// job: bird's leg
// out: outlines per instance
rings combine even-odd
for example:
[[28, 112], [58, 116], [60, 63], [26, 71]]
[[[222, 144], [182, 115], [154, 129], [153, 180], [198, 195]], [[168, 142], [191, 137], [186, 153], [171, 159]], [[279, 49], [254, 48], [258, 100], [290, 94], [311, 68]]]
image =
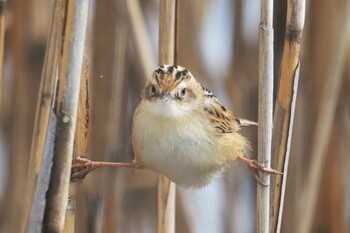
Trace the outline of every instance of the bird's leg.
[[242, 161], [247, 164], [250, 169], [258, 170], [264, 172], [271, 174], [276, 174], [283, 175], [283, 173], [282, 173], [270, 168], [266, 168], [264, 164], [261, 163], [256, 160], [248, 159], [242, 156], [239, 156], [236, 158]]
[[138, 169], [142, 168], [139, 164], [134, 161], [130, 163], [126, 163], [106, 162], [92, 161], [87, 158], [79, 156], [73, 160], [72, 168], [71, 173], [71, 180], [74, 181], [78, 181], [84, 179], [87, 174], [96, 169], [100, 167], [118, 167], [133, 168]]
[[249, 168], [254, 171], [254, 173], [255, 177], [258, 182], [259, 183], [264, 186], [268, 186], [268, 185], [263, 183], [258, 174], [257, 171], [260, 171], [265, 172], [270, 174], [274, 174], [283, 175], [283, 173], [282, 173], [270, 168], [266, 168], [264, 164], [261, 163], [256, 160], [248, 159], [242, 156], [237, 156], [237, 159], [241, 160], [242, 162], [246, 163]]

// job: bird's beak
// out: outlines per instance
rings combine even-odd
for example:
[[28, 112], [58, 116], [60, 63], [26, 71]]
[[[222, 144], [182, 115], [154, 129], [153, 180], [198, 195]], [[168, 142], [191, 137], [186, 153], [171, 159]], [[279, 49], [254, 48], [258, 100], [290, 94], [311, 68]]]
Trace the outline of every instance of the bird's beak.
[[160, 99], [165, 100], [163, 101], [168, 101], [169, 100], [171, 96], [170, 97], [170, 92], [166, 90], [164, 90], [160, 95]]

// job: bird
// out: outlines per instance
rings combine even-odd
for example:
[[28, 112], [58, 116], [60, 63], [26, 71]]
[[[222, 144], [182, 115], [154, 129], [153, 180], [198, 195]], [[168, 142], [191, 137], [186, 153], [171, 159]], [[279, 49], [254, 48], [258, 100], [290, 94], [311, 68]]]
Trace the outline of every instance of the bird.
[[[118, 167], [125, 167], [141, 169], [146, 168], [154, 171], [167, 177], [176, 184], [186, 188], [202, 188], [207, 186], [213, 178], [221, 175], [237, 159], [246, 163], [249, 168], [273, 174], [283, 174], [272, 169], [265, 167], [262, 163], [247, 158], [250, 148], [248, 140], [239, 133], [240, 127], [251, 126], [257, 126], [256, 122], [238, 118], [218, 100], [214, 94], [200, 83], [196, 79], [188, 69], [182, 66], [170, 64], [157, 67], [147, 81], [141, 95], [141, 99], [134, 112], [132, 128], [132, 142], [135, 158], [130, 164], [103, 162], [93, 162], [85, 158], [79, 157], [75, 167], [76, 171], [75, 177], [85, 177], [86, 173], [99, 167], [107, 166]], [[78, 169], [84, 167], [83, 171]]]

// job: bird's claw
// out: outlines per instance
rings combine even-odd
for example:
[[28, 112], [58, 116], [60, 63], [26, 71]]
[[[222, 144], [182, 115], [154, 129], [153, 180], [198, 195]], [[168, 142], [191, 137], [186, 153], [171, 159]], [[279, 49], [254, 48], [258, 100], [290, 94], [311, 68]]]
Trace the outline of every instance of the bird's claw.
[[88, 173], [89, 173], [95, 169], [96, 169], [93, 162], [90, 160], [84, 157], [78, 156], [73, 161], [73, 163], [71, 169], [71, 181], [74, 182], [80, 181], [84, 179]]
[[263, 163], [258, 162], [260, 161], [255, 160], [251, 160], [252, 164], [252, 167], [249, 167], [252, 169], [259, 170], [263, 172], [265, 172], [271, 174], [276, 174], [283, 175], [283, 173], [282, 172], [278, 172], [277, 170], [269, 168], [266, 168], [265, 164]]
[[282, 173], [270, 168], [266, 168], [265, 164], [261, 163], [260, 162], [256, 160], [248, 159], [242, 156], [238, 156], [237, 158], [247, 164], [247, 165], [254, 173], [255, 178], [260, 185], [265, 186], [269, 186], [269, 184], [264, 183], [261, 179], [258, 173], [258, 171], [261, 171], [270, 174], [274, 174], [283, 175], [283, 173]]

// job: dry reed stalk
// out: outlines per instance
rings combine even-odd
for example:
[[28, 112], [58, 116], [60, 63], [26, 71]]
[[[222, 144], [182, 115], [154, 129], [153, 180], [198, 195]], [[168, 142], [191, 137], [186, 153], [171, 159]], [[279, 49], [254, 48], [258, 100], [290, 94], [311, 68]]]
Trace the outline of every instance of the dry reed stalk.
[[[36, 116], [34, 126], [30, 156], [27, 180], [27, 191], [25, 211], [25, 222], [28, 223], [30, 211], [35, 192], [41, 191], [45, 190], [36, 185], [36, 183], [40, 170], [41, 163], [44, 151], [44, 146], [48, 128], [50, 115], [52, 110], [52, 106], [55, 90], [58, 62], [60, 55], [61, 47], [59, 46], [63, 43], [58, 42], [63, 35], [62, 34], [64, 21], [65, 1], [59, 0], [55, 2], [54, 11], [50, 27], [44, 63], [42, 73], [36, 112]], [[35, 190], [36, 186], [39, 190]]]
[[317, 24], [323, 26], [318, 28], [317, 34], [312, 42], [316, 52], [322, 51], [327, 57], [317, 58], [313, 62], [317, 65], [311, 68], [320, 76], [314, 77], [318, 80], [322, 80], [321, 92], [317, 106], [316, 121], [311, 143], [310, 161], [310, 166], [307, 172], [306, 179], [299, 201], [296, 213], [298, 225], [295, 232], [302, 233], [311, 232], [318, 195], [324, 170], [326, 153], [328, 146], [331, 128], [334, 118], [344, 71], [350, 36], [349, 16], [350, 12], [350, 1], [346, 0], [326, 1], [310, 1], [310, 10], [317, 9], [323, 14], [316, 14], [315, 20]]
[[[105, 161], [111, 161], [110, 155], [107, 152], [107, 144], [109, 140], [107, 133], [110, 126], [107, 122], [109, 114], [112, 89], [113, 73], [115, 64], [114, 55], [114, 46], [116, 42], [115, 29], [119, 21], [119, 11], [125, 12], [122, 8], [126, 1], [96, 1], [93, 10], [93, 15], [91, 43], [92, 47], [90, 64], [91, 70], [90, 88], [91, 100], [91, 118], [89, 148], [89, 156], [92, 160]], [[76, 229], [79, 232], [103, 232], [102, 225], [106, 217], [103, 213], [105, 206], [105, 201], [103, 196], [107, 185], [105, 173], [107, 169], [102, 169], [102, 171], [98, 171], [84, 180], [82, 185], [79, 186], [78, 198], [77, 202]]]
[[[89, 121], [90, 117], [89, 110], [90, 103], [89, 102], [89, 69], [88, 60], [86, 56], [84, 56], [84, 60], [82, 70], [80, 87], [79, 100], [77, 120], [74, 141], [73, 158], [80, 156], [86, 156], [88, 147], [89, 125]], [[65, 226], [63, 232], [66, 233], [74, 233], [75, 231], [76, 204], [76, 199], [78, 183], [70, 181], [69, 188], [68, 204], [66, 209], [65, 218]]]
[[[177, 0], [161, 0], [160, 3], [159, 28], [159, 64], [172, 64], [175, 62], [176, 50], [176, 23], [177, 19], [176, 15], [177, 5]], [[165, 177], [166, 176], [159, 175], [158, 186], [158, 229], [158, 233], [175, 233], [175, 184]]]
[[74, 140], [78, 108], [81, 77], [86, 32], [89, 0], [68, 0], [67, 18], [65, 28], [65, 37], [62, 62], [61, 65], [60, 84], [58, 90], [58, 98], [56, 108], [57, 121], [56, 128], [56, 133], [54, 141], [54, 149], [53, 160], [49, 188], [46, 196], [47, 200], [43, 225], [43, 232], [60, 232], [64, 229], [65, 212], [68, 202], [68, 195]]
[[[106, 147], [107, 147], [106, 154], [114, 157], [122, 151], [125, 136], [125, 132], [124, 128], [126, 116], [127, 85], [128, 81], [127, 76], [125, 72], [126, 52], [127, 42], [125, 26], [123, 22], [118, 21], [115, 26], [116, 41], [114, 49], [114, 59], [115, 63], [113, 71], [113, 79], [111, 85], [111, 91], [112, 95], [109, 104], [109, 111], [107, 125], [108, 125], [107, 134], [108, 141]], [[120, 174], [118, 172], [113, 175], [108, 172], [103, 173], [106, 184], [103, 190], [104, 207], [102, 232], [117, 232], [118, 228], [118, 211], [120, 210], [118, 201], [124, 194], [123, 186], [118, 181], [118, 189], [116, 189], [116, 180]]]
[[[258, 160], [263, 163], [269, 168], [271, 159], [271, 150], [272, 128], [273, 90], [273, 0], [261, 0], [261, 18], [259, 32], [259, 118], [258, 141]], [[270, 187], [258, 184], [257, 189], [257, 232], [264, 233], [269, 232], [269, 221], [270, 214], [269, 210], [270, 206]], [[270, 175], [262, 172], [261, 177], [262, 182], [266, 184], [270, 184]]]
[[274, 115], [273, 142], [272, 147], [273, 159], [272, 166], [279, 171], [283, 171], [284, 175], [272, 177], [272, 182], [271, 197], [273, 200], [271, 206], [272, 217], [270, 224], [270, 232], [280, 232], [287, 176], [290, 150], [290, 145], [294, 118], [294, 114], [297, 92], [299, 73], [299, 55], [302, 32], [304, 26], [305, 12], [305, 0], [288, 0], [286, 29], [280, 76], [277, 98]]
[[233, 23], [234, 27], [234, 31], [233, 36], [234, 34], [233, 45], [233, 50], [234, 50], [232, 53], [233, 57], [233, 61], [234, 71], [237, 75], [240, 75], [236, 73], [241, 72], [239, 69], [243, 67], [244, 60], [241, 58], [244, 57], [246, 47], [246, 43], [243, 34], [243, 0], [236, 0], [233, 5], [234, 14]]
[[6, 0], [0, 0], [0, 102], [1, 104], [2, 90], [2, 82], [3, 64], [4, 48], [5, 40], [5, 32], [6, 26], [5, 17], [7, 2]]
[[[15, 233], [22, 232], [24, 227], [18, 221], [24, 217], [24, 211], [25, 199], [23, 195], [26, 191], [26, 178], [28, 167], [28, 150], [30, 150], [30, 137], [32, 133], [32, 122], [34, 114], [33, 108], [31, 108], [32, 104], [36, 101], [36, 97], [31, 94], [36, 91], [37, 78], [33, 74], [33, 69], [29, 69], [26, 62], [29, 58], [29, 54], [23, 51], [28, 51], [29, 45], [32, 41], [32, 30], [24, 30], [31, 25], [28, 21], [30, 17], [22, 1], [12, 0], [8, 8], [11, 13], [11, 30], [9, 31], [9, 37], [11, 41], [7, 46], [11, 55], [11, 68], [12, 74], [10, 80], [12, 84], [11, 91], [7, 91], [8, 95], [3, 104], [10, 103], [9, 109], [4, 109], [11, 118], [7, 123], [10, 128], [7, 132], [6, 137], [10, 140], [5, 143], [9, 150], [8, 163], [8, 172], [7, 177], [10, 178], [7, 183], [5, 190], [6, 190], [4, 201], [6, 212], [4, 216], [5, 221], [4, 228], [6, 233]], [[5, 116], [5, 111], [1, 114]]]
[[159, 8], [160, 12], [159, 17], [159, 59], [158, 59], [160, 64], [170, 64], [174, 63], [175, 59], [175, 49], [176, 43], [175, 39], [176, 19], [176, 1], [166, 0], [161, 0]]
[[[337, 154], [337, 163], [333, 163], [332, 168], [333, 166], [330, 177], [332, 178], [331, 182], [331, 195], [329, 203], [331, 204], [331, 210], [328, 214], [328, 218], [330, 215], [330, 222], [331, 228], [330, 232], [350, 232], [350, 224], [346, 212], [347, 205], [345, 203], [347, 202], [349, 195], [349, 190], [348, 190], [350, 178], [350, 160], [349, 156], [350, 146], [349, 142], [350, 134], [349, 114], [350, 104], [350, 47], [348, 47], [346, 69], [341, 94], [339, 98], [336, 120], [334, 122], [334, 127], [333, 132], [336, 136], [332, 139], [334, 143], [333, 147], [330, 147], [328, 151], [328, 160], [332, 161], [335, 154]], [[328, 185], [325, 189], [329, 190]]]
[[[5, 16], [7, 5], [7, 1], [5, 0], [0, 0], [0, 105], [1, 107], [2, 97], [2, 86], [3, 78], [2, 80], [3, 66], [4, 47], [5, 41], [5, 35], [6, 25]], [[0, 209], [2, 209], [3, 202], [0, 199]], [[1, 218], [1, 214], [0, 216]], [[1, 220], [0, 222], [1, 224]]]
[[348, 123], [349, 117], [349, 113], [343, 108], [350, 99], [341, 97], [346, 97], [345, 94], [350, 89], [345, 89], [343, 85], [337, 107], [337, 115], [333, 123], [330, 141], [330, 145], [327, 151], [326, 159], [326, 163], [329, 164], [328, 169], [329, 167], [328, 173], [323, 173], [324, 179], [326, 179], [326, 185], [322, 186], [323, 193], [328, 193], [326, 202], [328, 203], [329, 207], [322, 205], [323, 209], [324, 210], [326, 209], [330, 211], [323, 211], [317, 212], [325, 214], [326, 219], [325, 220], [318, 218], [319, 222], [325, 223], [329, 226], [328, 231], [331, 232], [349, 232], [350, 229], [346, 229], [347, 222], [346, 209], [346, 196], [348, 196], [346, 189], [347, 178], [349, 173], [348, 166], [345, 164], [349, 162], [348, 152], [350, 148], [348, 141], [350, 137], [350, 128]]
[[45, 144], [42, 158], [41, 167], [36, 187], [35, 194], [32, 206], [30, 210], [30, 215], [27, 224], [25, 232], [32, 233], [36, 233], [41, 231], [43, 222], [44, 214], [46, 206], [46, 194], [49, 186], [51, 173], [52, 163], [53, 157], [54, 139], [55, 137], [57, 120], [55, 114], [50, 114], [50, 120], [47, 132]]
[[140, 62], [142, 72], [144, 75], [144, 79], [139, 83], [144, 83], [144, 81], [149, 76], [156, 65], [155, 59], [152, 55], [152, 48], [149, 36], [148, 36], [144, 18], [143, 18], [140, 4], [138, 0], [128, 0], [126, 2], [128, 14], [130, 18], [132, 32], [135, 42], [136, 48]]

